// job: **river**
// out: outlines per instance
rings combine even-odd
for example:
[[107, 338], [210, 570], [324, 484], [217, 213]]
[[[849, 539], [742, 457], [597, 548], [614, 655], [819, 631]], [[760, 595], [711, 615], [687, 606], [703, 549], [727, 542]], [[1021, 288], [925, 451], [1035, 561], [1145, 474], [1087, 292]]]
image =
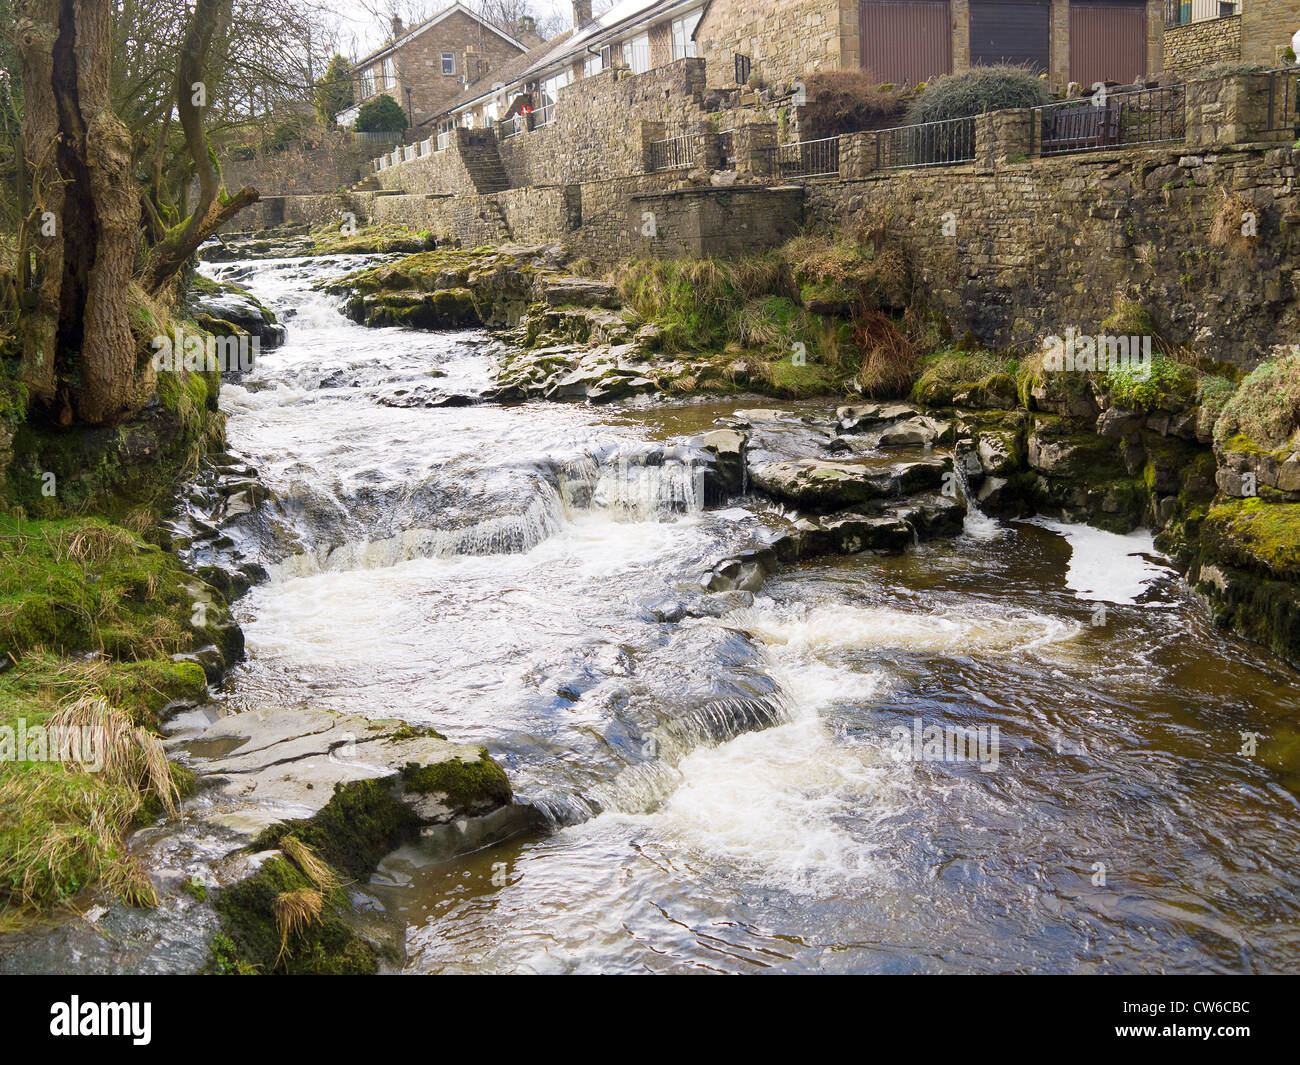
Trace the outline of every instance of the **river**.
[[[497, 346], [482, 332], [442, 334], [356, 327], [316, 285], [358, 264], [341, 258], [208, 265], [205, 273], [239, 280], [282, 316], [290, 339], [222, 393], [232, 447], [248, 456], [280, 500], [234, 544], [270, 574], [236, 605], [249, 650], [220, 697], [227, 711], [306, 706], [432, 725], [451, 740], [483, 744], [508, 771], [518, 799], [544, 812], [549, 830], [455, 858], [411, 846], [384, 860], [371, 889], [407, 926], [407, 972], [1269, 972], [1293, 969], [1300, 950], [1300, 736], [1296, 675], [1278, 660], [1213, 628], [1206, 610], [1154, 552], [1148, 533], [1124, 537], [1046, 522], [999, 523], [973, 512], [961, 537], [924, 543], [904, 555], [828, 558], [781, 571], [754, 596], [701, 597], [699, 578], [716, 560], [752, 542], [774, 508], [753, 496], [706, 510], [683, 441], [740, 408], [780, 408], [796, 433], [800, 413], [829, 405], [748, 399], [591, 405], [419, 406], [429, 387], [469, 395], [489, 387]], [[933, 728], [980, 730], [982, 757], [945, 761], [910, 740]]]

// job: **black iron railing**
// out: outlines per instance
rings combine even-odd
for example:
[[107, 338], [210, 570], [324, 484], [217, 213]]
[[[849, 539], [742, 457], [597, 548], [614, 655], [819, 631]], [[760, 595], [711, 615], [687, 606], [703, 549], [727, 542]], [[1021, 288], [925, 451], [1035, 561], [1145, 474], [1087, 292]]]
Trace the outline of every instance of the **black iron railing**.
[[965, 117], [880, 130], [876, 134], [876, 169], [881, 170], [952, 165], [973, 161], [975, 157], [975, 117]]
[[838, 175], [840, 164], [839, 137], [832, 137], [788, 144], [760, 150], [768, 157], [769, 171], [775, 179], [788, 179]]
[[1183, 141], [1185, 134], [1185, 94], [1183, 84], [1114, 93], [1101, 92], [1086, 98], [1045, 105], [1034, 109], [1036, 116], [1034, 127], [1040, 153], [1047, 156], [1131, 146]]
[[1270, 71], [1268, 132], [1288, 132], [1300, 138], [1300, 109], [1297, 98], [1300, 92], [1300, 69], [1295, 67]]

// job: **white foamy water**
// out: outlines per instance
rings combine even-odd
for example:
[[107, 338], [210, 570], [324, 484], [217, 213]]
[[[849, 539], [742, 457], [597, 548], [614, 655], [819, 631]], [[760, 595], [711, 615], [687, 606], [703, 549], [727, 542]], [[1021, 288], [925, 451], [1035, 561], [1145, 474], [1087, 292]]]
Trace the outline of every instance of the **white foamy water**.
[[1069, 542], [1072, 552], [1065, 583], [1080, 599], [1118, 604], [1134, 604], [1155, 581], [1173, 574], [1172, 568], [1152, 559], [1159, 556], [1150, 530], [1140, 529], [1123, 536], [1084, 525], [1070, 524], [1044, 518], [1035, 518], [1028, 522], [1061, 535]]
[[1076, 621], [1037, 613], [954, 612], [950, 611], [927, 613], [914, 609], [837, 604], [781, 605], [761, 600], [753, 609], [732, 614], [729, 621], [755, 634], [767, 644], [798, 649], [830, 651], [880, 649], [957, 654], [1001, 654], [1027, 650], [1075, 638], [1084, 627]]

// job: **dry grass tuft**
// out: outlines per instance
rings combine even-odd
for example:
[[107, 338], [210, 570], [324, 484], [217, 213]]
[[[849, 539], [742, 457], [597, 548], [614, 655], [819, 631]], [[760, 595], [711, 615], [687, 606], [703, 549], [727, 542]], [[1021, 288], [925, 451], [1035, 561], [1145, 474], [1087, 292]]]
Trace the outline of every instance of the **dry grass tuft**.
[[324, 898], [320, 891], [310, 888], [303, 888], [293, 891], [280, 893], [274, 900], [272, 906], [281, 939], [279, 953], [276, 960], [277, 965], [287, 952], [289, 937], [306, 929], [309, 925], [318, 921], [323, 910]]
[[874, 398], [894, 398], [904, 396], [910, 392], [917, 374], [917, 356], [913, 345], [898, 329], [890, 318], [878, 310], [863, 307], [856, 312], [853, 324], [854, 341], [862, 354], [861, 370], [858, 380], [863, 392]]
[[280, 842], [280, 848], [286, 855], [321, 892], [328, 892], [338, 886], [338, 880], [333, 870], [307, 845], [293, 836], [284, 836]]

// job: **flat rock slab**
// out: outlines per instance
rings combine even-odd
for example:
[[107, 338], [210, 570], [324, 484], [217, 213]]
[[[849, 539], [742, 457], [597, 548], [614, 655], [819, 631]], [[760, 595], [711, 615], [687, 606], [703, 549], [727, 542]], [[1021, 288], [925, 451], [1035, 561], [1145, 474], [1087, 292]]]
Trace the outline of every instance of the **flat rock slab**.
[[[200, 731], [186, 730], [168, 745], [190, 753], [192, 768], [216, 787], [207, 790], [197, 816], [249, 840], [280, 821], [311, 817], [330, 801], [337, 783], [393, 775], [409, 762], [425, 766], [455, 760], [473, 763], [481, 758], [478, 747], [456, 744], [396, 722], [379, 722], [312, 709], [274, 709], [221, 717]], [[427, 820], [436, 820], [437, 809], [421, 810]]]
[[942, 487], [945, 473], [953, 471], [951, 458], [937, 457], [883, 466], [879, 461], [866, 460], [834, 461], [809, 459], [774, 463], [751, 470], [751, 477], [756, 487], [770, 496], [803, 510], [821, 514], [850, 509], [875, 500], [895, 498]]

